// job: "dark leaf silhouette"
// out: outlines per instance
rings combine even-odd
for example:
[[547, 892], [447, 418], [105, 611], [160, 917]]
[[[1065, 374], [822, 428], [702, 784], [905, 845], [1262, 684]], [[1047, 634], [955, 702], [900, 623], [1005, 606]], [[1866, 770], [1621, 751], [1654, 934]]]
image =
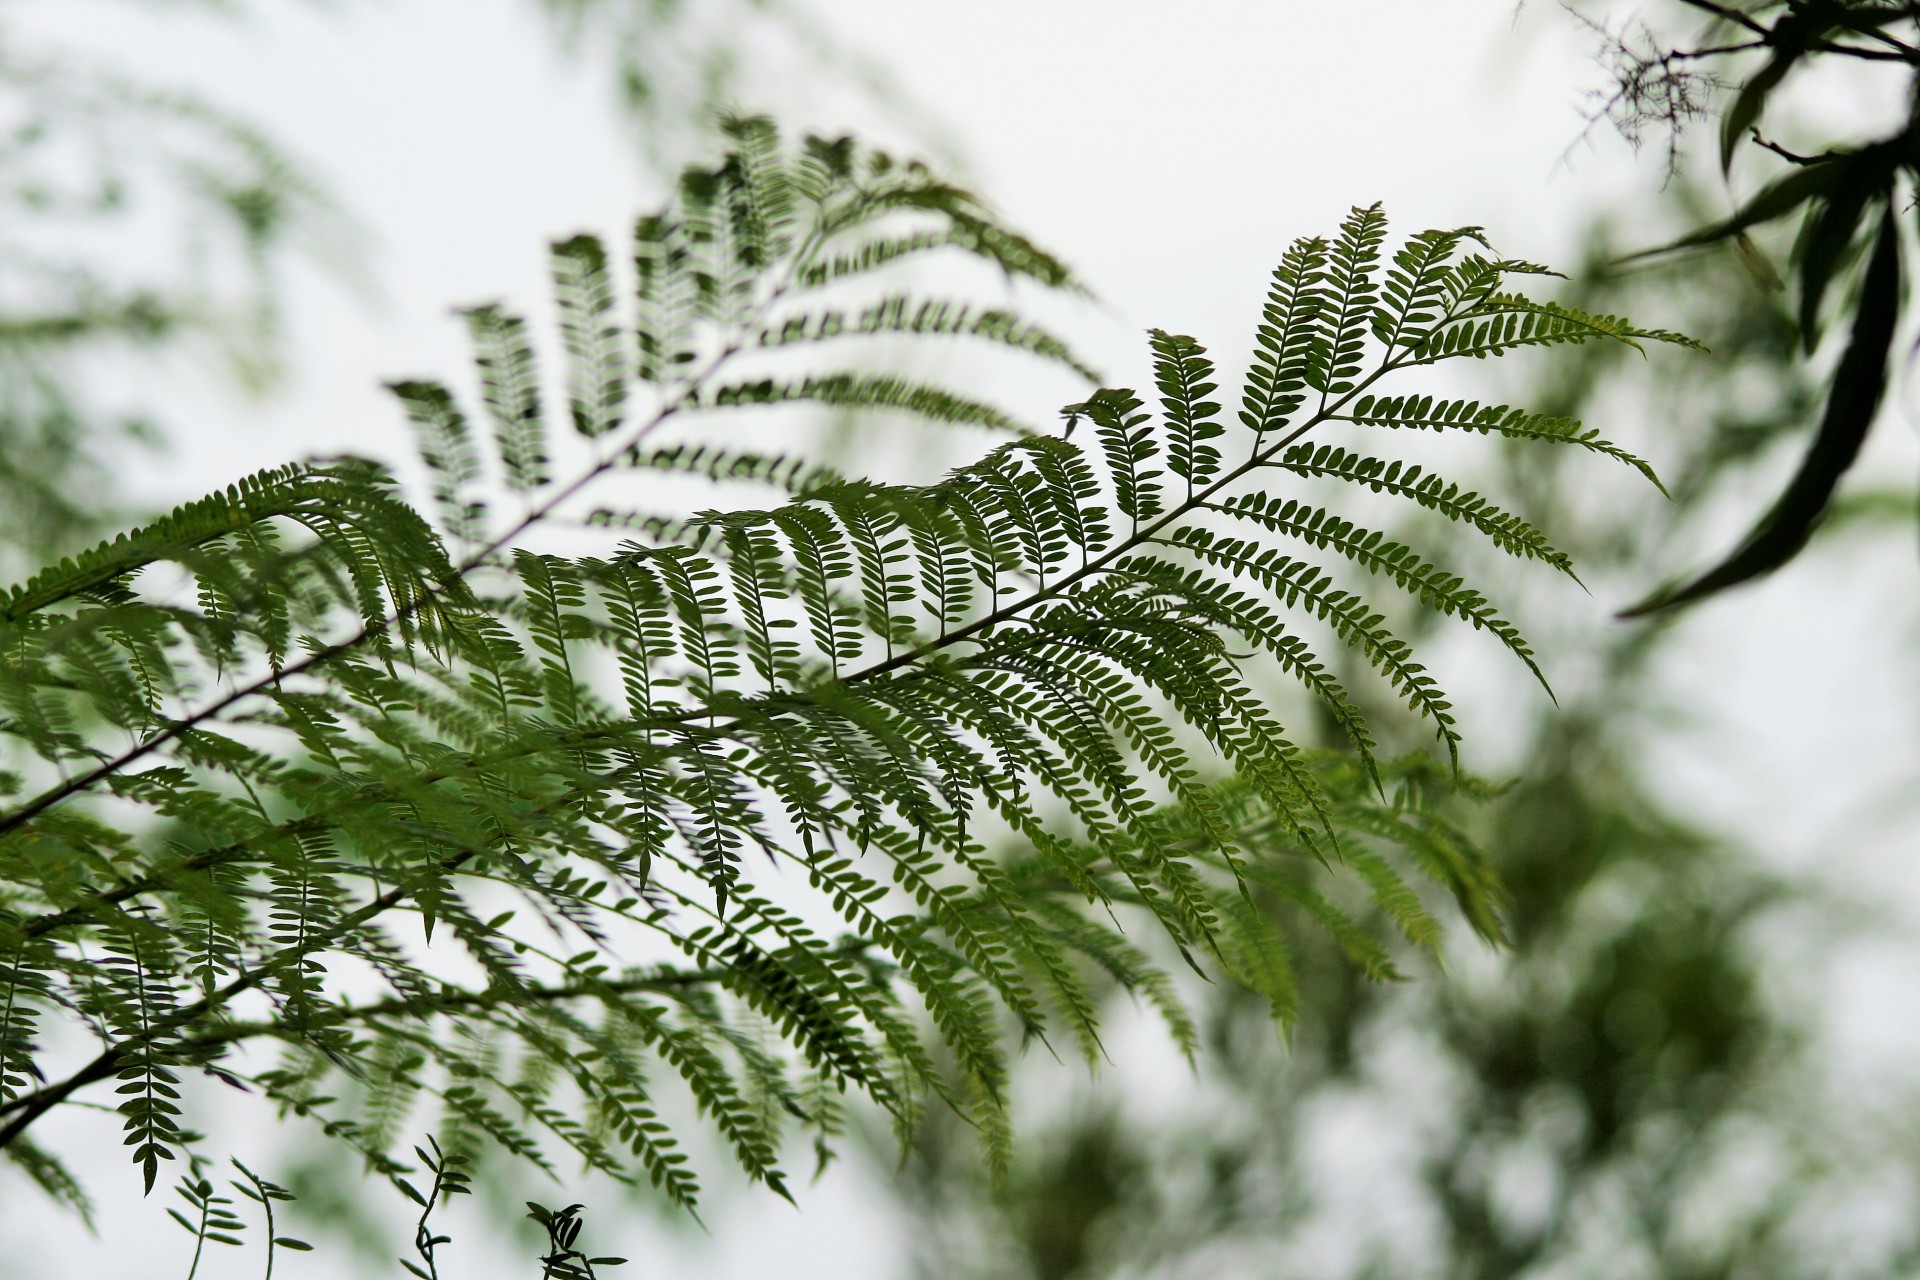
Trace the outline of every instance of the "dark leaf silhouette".
[[1879, 409], [1887, 381], [1890, 352], [1898, 321], [1901, 294], [1897, 224], [1889, 210], [1882, 217], [1850, 340], [1837, 369], [1819, 429], [1807, 455], [1779, 499], [1737, 549], [1719, 565], [1682, 586], [1659, 593], [1621, 613], [1622, 618], [1639, 617], [1691, 603], [1766, 574], [1789, 560], [1804, 546], [1843, 475], [1853, 463]]

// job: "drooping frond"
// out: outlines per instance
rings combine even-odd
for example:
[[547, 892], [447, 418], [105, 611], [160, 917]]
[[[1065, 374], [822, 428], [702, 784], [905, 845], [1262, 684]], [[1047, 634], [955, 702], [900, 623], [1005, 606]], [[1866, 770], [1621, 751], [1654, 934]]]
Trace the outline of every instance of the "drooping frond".
[[[746, 1172], [783, 1194], [782, 1117], [834, 1133], [841, 1090], [872, 1097], [908, 1126], [928, 1091], [973, 1115], [989, 1150], [1005, 1154], [1008, 1029], [1098, 1058], [1097, 975], [1139, 991], [1189, 1053], [1198, 1041], [1161, 954], [1247, 982], [1285, 1019], [1295, 1006], [1289, 944], [1266, 905], [1287, 901], [1376, 978], [1394, 976], [1393, 949], [1366, 926], [1360, 902], [1421, 948], [1438, 936], [1425, 886], [1453, 895], [1475, 929], [1497, 935], [1494, 891], [1480, 858], [1430, 801], [1450, 776], [1430, 763], [1376, 760], [1372, 729], [1315, 644], [1352, 646], [1453, 751], [1459, 738], [1448, 700], [1361, 587], [1383, 587], [1488, 631], [1532, 668], [1532, 649], [1473, 585], [1302, 491], [1353, 484], [1461, 522], [1510, 555], [1571, 571], [1539, 530], [1429, 471], [1307, 435], [1375, 426], [1498, 433], [1630, 457], [1574, 424], [1374, 388], [1412, 366], [1528, 345], [1666, 336], [1513, 297], [1473, 231], [1427, 232], [1388, 258], [1381, 210], [1357, 209], [1332, 239], [1296, 243], [1275, 275], [1236, 424], [1223, 414], [1214, 362], [1191, 336], [1149, 336], [1158, 415], [1129, 390], [1095, 390], [1052, 436], [969, 391], [859, 366], [856, 343], [966, 340], [1078, 370], [1065, 342], [1004, 306], [902, 291], [890, 269], [922, 255], [972, 256], [1021, 281], [1070, 288], [1066, 269], [949, 183], [839, 139], [788, 151], [765, 120], [738, 120], [724, 161], [687, 174], [671, 207], [637, 221], [630, 258], [585, 235], [552, 246], [564, 390], [543, 390], [536, 336], [503, 306], [464, 312], [477, 351], [476, 407], [436, 381], [393, 383], [430, 477], [434, 521], [414, 513], [378, 466], [350, 460], [264, 472], [0, 595], [0, 731], [12, 752], [0, 792], [0, 1145], [63, 1198], [70, 1179], [26, 1136], [38, 1118], [107, 1082], [147, 1184], [190, 1143], [183, 1082], [205, 1070], [316, 1119], [387, 1177], [413, 1118], [431, 1110], [451, 1153], [486, 1141], [552, 1169], [556, 1151], [690, 1205], [699, 1191], [664, 1094], [691, 1101]], [[886, 482], [701, 437], [708, 426], [819, 405], [927, 428], [985, 429], [942, 437], [968, 457], [948, 472]], [[1325, 706], [1355, 752], [1312, 752], [1271, 671]], [[55, 1021], [98, 1041], [93, 1059], [50, 1072], [42, 1048]], [[284, 1046], [278, 1065], [231, 1053], [255, 1039]]]

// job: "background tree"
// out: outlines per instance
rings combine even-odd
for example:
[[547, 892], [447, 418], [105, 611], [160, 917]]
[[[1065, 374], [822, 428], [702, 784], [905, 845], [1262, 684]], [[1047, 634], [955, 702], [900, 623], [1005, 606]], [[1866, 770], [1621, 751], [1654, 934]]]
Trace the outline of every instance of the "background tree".
[[[126, 449], [160, 447], [179, 428], [161, 419], [140, 383], [191, 361], [262, 395], [279, 383], [283, 277], [295, 261], [319, 264], [359, 293], [378, 292], [367, 231], [282, 144], [208, 95], [142, 68], [129, 70], [78, 47], [70, 23], [95, 17], [56, 2], [13, 6], [0, 19], [0, 91], [11, 127], [0, 147], [0, 199], [8, 213], [0, 257], [0, 505], [12, 516], [0, 537], [0, 561], [15, 578], [113, 528], [121, 517], [112, 500]], [[734, 94], [739, 73], [765, 74], [741, 36], [757, 27], [770, 28], [835, 80], [891, 102], [905, 102], [881, 72], [828, 40], [809, 19], [780, 0], [739, 0], [691, 7], [677, 0], [528, 0], [548, 20], [555, 41], [577, 60], [612, 62], [620, 110], [663, 180], [713, 140], [712, 119]], [[268, 0], [206, 0], [183, 11], [241, 24], [278, 6]], [[146, 7], [137, 0], [99, 0], [97, 18], [108, 23]]]
[[[1748, 156], [1771, 172], [1731, 216], [1713, 219], [1650, 255], [1731, 243], [1768, 287], [1783, 287], [1757, 237], [1776, 227], [1795, 227], [1790, 256], [1796, 331], [1804, 354], [1813, 356], [1838, 318], [1847, 322], [1816, 430], [1798, 468], [1776, 500], [1726, 560], [1689, 581], [1668, 587], [1635, 606], [1630, 615], [1683, 605], [1770, 572], [1799, 553], [1828, 507], [1878, 418], [1892, 374], [1909, 289], [1902, 279], [1901, 213], [1910, 209], [1920, 153], [1920, 16], [1910, 4], [1878, 0], [1777, 0], [1741, 6], [1709, 0], [1679, 0], [1660, 13], [1660, 27], [1614, 28], [1592, 23], [1605, 39], [1604, 58], [1616, 81], [1594, 112], [1636, 142], [1650, 130], [1667, 130], [1669, 169], [1682, 165], [1681, 132], [1711, 114], [1719, 116], [1719, 172], [1730, 179], [1738, 159]], [[1885, 85], [1886, 101], [1906, 104], [1897, 121], [1861, 120], [1844, 137], [1830, 137], [1818, 114], [1797, 108], [1791, 85], [1823, 70]], [[1676, 38], [1690, 16], [1698, 28]]]
[[[493, 1143], [548, 1170], [551, 1147], [691, 1208], [699, 1186], [658, 1110], [656, 1072], [674, 1073], [748, 1173], [780, 1193], [783, 1113], [832, 1140], [847, 1090], [887, 1107], [909, 1134], [927, 1090], [970, 1115], [997, 1163], [1007, 1152], [999, 1007], [1031, 1038], [1062, 1028], [1092, 1057], [1101, 1042], [1081, 967], [1092, 964], [1157, 1002], [1183, 1044], [1191, 1030], [1163, 975], [1111, 922], [1135, 913], [1290, 1017], [1296, 999], [1283, 937], [1246, 906], [1256, 889], [1300, 900], [1361, 964], [1380, 964], [1380, 948], [1313, 881], [1337, 859], [1411, 940], [1430, 942], [1435, 924], [1385, 850], [1451, 893], [1477, 929], [1495, 930], [1477, 852], [1427, 806], [1431, 766], [1379, 763], [1365, 719], [1283, 615], [1318, 617], [1458, 754], [1451, 705], [1367, 601], [1276, 543], [1332, 554], [1495, 637], [1533, 668], [1527, 643], [1457, 576], [1308, 500], [1265, 492], [1269, 476], [1389, 492], [1476, 529], [1507, 555], [1570, 569], [1536, 529], [1436, 475], [1309, 438], [1322, 430], [1464, 431], [1636, 460], [1570, 420], [1408, 392], [1404, 375], [1445, 360], [1593, 341], [1685, 341], [1503, 290], [1536, 266], [1484, 255], [1476, 229], [1416, 234], [1384, 261], [1385, 216], [1356, 208], [1334, 238], [1297, 241], [1275, 274], [1235, 433], [1221, 423], [1212, 364], [1192, 338], [1153, 333], [1160, 422], [1124, 389], [1068, 406], [1060, 438], [940, 386], [845, 368], [792, 372], [789, 354], [830, 354], [851, 338], [969, 337], [1072, 365], [1062, 342], [1007, 311], [894, 292], [851, 310], [849, 287], [883, 285], [896, 262], [944, 250], [1056, 288], [1071, 283], [1059, 264], [921, 168], [821, 138], [788, 155], [766, 121], [738, 120], [723, 163], [684, 175], [676, 205], [636, 225], [633, 320], [620, 322], [608, 249], [589, 236], [552, 246], [574, 446], [549, 433], [526, 326], [493, 306], [468, 311], [493, 449], [482, 453], [455, 396], [432, 382], [396, 383], [432, 474], [437, 528], [403, 504], [378, 466], [350, 458], [265, 472], [32, 577], [9, 594], [4, 729], [20, 756], [0, 828], [6, 871], [0, 1146], [50, 1194], [85, 1210], [78, 1184], [35, 1127], [104, 1085], [149, 1192], [166, 1161], [199, 1155], [183, 1078], [194, 1070], [311, 1121], [414, 1196], [392, 1149], [417, 1100], [435, 1101], [449, 1161]], [[709, 441], [703, 423], [757, 407], [814, 404], [882, 411], [1013, 436], [936, 483], [887, 484]], [[1310, 760], [1242, 675], [1237, 640], [1293, 676], [1348, 733], [1355, 759]], [[678, 475], [785, 490], [773, 508], [598, 507], [611, 481]], [[562, 557], [531, 542], [564, 527], [610, 530], [618, 550]], [[1032, 860], [1009, 874], [983, 858], [983, 824], [1029, 843]], [[955, 1065], [941, 1071], [912, 1025], [906, 998], [924, 1008]], [[261, 1038], [286, 1046], [275, 1067], [245, 1065], [232, 1049]], [[187, 1190], [205, 1225], [214, 1200], [190, 1158]], [[1291, 848], [1250, 862], [1238, 851], [1270, 832]], [[1217, 783], [1192, 761], [1199, 745], [1232, 765]], [[831, 941], [805, 918], [829, 908], [847, 934]], [[489, 477], [514, 499], [495, 515]], [[635, 964], [637, 946], [681, 959]]]
[[[1718, 1275], [1905, 1274], [1914, 1259], [1912, 1131], [1885, 1119], [1912, 1082], [1864, 1100], [1836, 1086], [1835, 1039], [1802, 984], [1814, 953], [1848, 938], [1900, 936], [1894, 918], [1843, 885], [1775, 873], [1748, 837], [1703, 821], [1661, 776], [1679, 717], [1669, 671], [1699, 630], [1677, 623], [1597, 631], [1528, 618], [1582, 676], [1512, 747], [1524, 767], [1512, 790], [1477, 807], [1476, 835], [1501, 874], [1516, 945], [1495, 964], [1470, 945], [1453, 952], [1445, 981], [1378, 988], [1339, 964], [1306, 965], [1301, 1024], [1284, 1048], [1259, 1035], [1238, 996], [1217, 992], [1201, 1017], [1215, 1065], [1190, 1105], [1145, 1114], [1126, 1100], [1142, 1080], [1077, 1091], [1030, 1079], [1041, 1135], [998, 1190], [959, 1148], [936, 1140], [919, 1147], [900, 1186], [921, 1275], [952, 1274], [956, 1256], [976, 1260], [972, 1274], [1072, 1277], [1219, 1275]], [[1804, 299], [1783, 296], [1736, 246], [1623, 267], [1617, 259], [1650, 239], [1649, 222], [1699, 226], [1722, 197], [1682, 168], [1665, 207], [1625, 206], [1593, 227], [1593, 259], [1573, 295], [1592, 310], [1660, 308], [1707, 341], [1712, 358], [1654, 368], [1644, 399], [1623, 410], [1681, 454], [1665, 466], [1678, 517], [1670, 526], [1623, 518], [1618, 496], [1532, 465], [1502, 474], [1524, 515], [1569, 521], [1584, 579], [1602, 599], [1632, 598], [1635, 574], [1701, 540], [1834, 402], [1836, 383], [1805, 358]], [[1857, 590], [1862, 546], [1908, 548], [1915, 506], [1909, 492], [1864, 480], [1826, 505], [1821, 564]], [[1611, 358], [1596, 348], [1530, 387], [1525, 398], [1571, 414], [1620, 403]]]

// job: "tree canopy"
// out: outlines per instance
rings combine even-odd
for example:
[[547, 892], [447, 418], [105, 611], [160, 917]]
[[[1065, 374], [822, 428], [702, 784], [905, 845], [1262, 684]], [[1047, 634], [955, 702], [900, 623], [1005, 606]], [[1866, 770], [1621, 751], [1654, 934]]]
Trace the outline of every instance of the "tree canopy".
[[[21, 761], [6, 779], [2, 1146], [56, 1198], [85, 1201], [35, 1122], [106, 1088], [145, 1186], [196, 1144], [181, 1077], [200, 1072], [305, 1119], [397, 1179], [396, 1143], [423, 1097], [449, 1153], [491, 1142], [547, 1168], [556, 1149], [692, 1207], [699, 1185], [655, 1101], [660, 1072], [679, 1078], [744, 1170], [780, 1192], [783, 1118], [833, 1139], [844, 1092], [868, 1095], [909, 1127], [929, 1093], [969, 1115], [994, 1159], [1005, 1160], [1003, 1025], [1100, 1053], [1089, 964], [1153, 999], [1189, 1049], [1191, 1022], [1125, 916], [1152, 923], [1185, 958], [1257, 989], [1283, 1021], [1296, 1005], [1286, 938], [1250, 903], [1255, 886], [1300, 900], [1364, 968], [1385, 972], [1384, 953], [1317, 881], [1352, 876], [1410, 939], [1429, 945], [1439, 929], [1408, 877], [1437, 883], [1482, 933], [1499, 931], [1482, 857], [1430, 802], [1453, 785], [1446, 765], [1376, 758], [1365, 718], [1301, 633], [1308, 618], [1362, 657], [1454, 753], [1451, 705], [1378, 610], [1321, 566], [1328, 556], [1490, 634], [1537, 674], [1533, 651], [1483, 595], [1411, 548], [1345, 519], [1310, 494], [1347, 485], [1396, 496], [1473, 529], [1506, 555], [1572, 570], [1534, 526], [1420, 467], [1373, 458], [1321, 436], [1448, 430], [1569, 447], [1648, 469], [1573, 420], [1425, 395], [1400, 380], [1434, 363], [1540, 345], [1686, 340], [1512, 293], [1504, 281], [1543, 269], [1489, 254], [1474, 228], [1415, 234], [1389, 254], [1382, 211], [1357, 208], [1333, 237], [1298, 240], [1277, 269], [1237, 414], [1225, 417], [1211, 360], [1191, 337], [1152, 334], [1158, 414], [1128, 390], [1102, 390], [1066, 408], [1058, 435], [935, 383], [864, 372], [839, 354], [861, 338], [969, 338], [1072, 366], [1065, 342], [1008, 311], [890, 290], [889, 269], [924, 254], [965, 254], [1050, 290], [1073, 287], [1062, 265], [930, 172], [838, 138], [787, 149], [766, 120], [737, 119], [724, 160], [686, 173], [673, 206], [637, 221], [625, 286], [597, 238], [552, 246], [566, 391], [546, 395], [526, 324], [495, 307], [468, 311], [482, 401], [471, 414], [437, 382], [394, 384], [433, 476], [432, 517], [412, 508], [377, 463], [342, 458], [265, 472], [34, 575], [8, 593], [4, 730]], [[1002, 441], [940, 480], [888, 483], [725, 442], [727, 421], [809, 404], [888, 413], [925, 428], [984, 429]], [[1302, 752], [1249, 664], [1285, 670], [1346, 730], [1350, 754]], [[658, 476], [784, 492], [773, 507], [604, 506]], [[563, 529], [611, 547], [570, 555], [535, 545]], [[232, 1053], [263, 1038], [285, 1050], [268, 1068]], [[989, 838], [1029, 848], [1024, 862], [992, 858]]]

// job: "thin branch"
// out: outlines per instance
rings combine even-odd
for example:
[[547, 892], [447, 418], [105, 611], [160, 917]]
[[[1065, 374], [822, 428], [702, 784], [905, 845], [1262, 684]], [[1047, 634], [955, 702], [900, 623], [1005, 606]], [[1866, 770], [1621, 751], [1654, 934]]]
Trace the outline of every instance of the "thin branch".
[[[378, 628], [365, 625], [347, 637], [314, 651], [305, 658], [239, 687], [187, 716], [172, 721], [128, 750], [58, 785], [0, 817], [0, 837], [63, 802], [130, 768], [159, 749], [249, 698], [275, 688], [357, 647], [445, 597], [446, 590], [432, 585], [406, 605], [389, 613]], [[466, 558], [456, 569], [462, 580], [485, 565], [558, 508], [615, 467], [623, 457], [664, 424], [697, 402], [701, 387], [745, 347], [745, 338], [791, 287], [801, 258], [794, 256], [783, 279], [772, 288], [739, 327], [734, 338], [697, 373], [688, 379], [650, 418], [627, 433], [626, 438], [589, 469], [533, 507], [522, 518]], [[824, 238], [816, 235], [812, 249]]]
[[341, 1004], [308, 1018], [302, 1029], [290, 1028], [283, 1019], [227, 1023], [213, 1031], [178, 1041], [182, 1056], [259, 1037], [302, 1038], [302, 1032], [395, 1017], [422, 1019], [436, 1014], [553, 1003], [580, 997], [609, 997], [719, 983], [738, 976], [733, 970], [709, 969], [658, 973], [621, 979], [590, 979], [572, 983], [514, 988], [489, 988], [484, 990], [446, 989], [426, 998], [398, 997], [361, 1005]]
[[1747, 14], [1712, 0], [1678, 0], [1681, 4], [1713, 15], [1742, 27], [1767, 40], [1773, 35], [1771, 29], [1753, 19]]
[[1750, 135], [1755, 144], [1798, 166], [1812, 166], [1832, 160], [1849, 153], [1839, 150], [1830, 150], [1812, 155], [1808, 155], [1797, 153], [1763, 136], [1756, 127], [1750, 131]]

